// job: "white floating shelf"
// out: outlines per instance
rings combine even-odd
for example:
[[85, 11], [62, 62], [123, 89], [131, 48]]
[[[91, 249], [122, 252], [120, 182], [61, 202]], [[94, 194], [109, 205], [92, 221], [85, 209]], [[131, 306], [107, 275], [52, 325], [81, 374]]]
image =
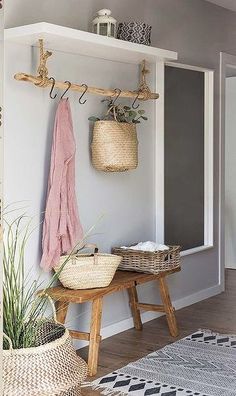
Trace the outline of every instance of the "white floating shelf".
[[134, 43], [106, 37], [91, 33], [57, 25], [44, 22], [39, 23], [6, 29], [5, 30], [5, 42], [12, 42], [32, 46], [38, 46], [38, 39], [41, 38], [45, 40], [45, 47], [50, 50], [55, 50], [83, 55], [115, 61], [138, 64], [145, 58], [150, 63], [154, 63], [158, 60], [177, 60], [177, 52], [171, 51]]

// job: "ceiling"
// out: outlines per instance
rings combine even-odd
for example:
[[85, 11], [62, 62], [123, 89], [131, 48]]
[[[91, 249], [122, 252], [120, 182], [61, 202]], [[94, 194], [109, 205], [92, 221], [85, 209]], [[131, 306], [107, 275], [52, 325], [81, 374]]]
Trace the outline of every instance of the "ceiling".
[[236, 0], [206, 0], [217, 5], [228, 9], [236, 12]]

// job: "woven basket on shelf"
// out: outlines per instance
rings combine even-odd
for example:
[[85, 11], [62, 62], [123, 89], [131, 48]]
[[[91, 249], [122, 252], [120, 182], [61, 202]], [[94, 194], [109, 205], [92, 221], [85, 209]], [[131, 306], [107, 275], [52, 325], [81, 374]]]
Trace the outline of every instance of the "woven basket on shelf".
[[151, 44], [151, 32], [152, 28], [151, 26], [144, 23], [138, 22], [132, 21], [134, 22], [127, 22], [119, 23], [117, 31], [117, 38], [121, 40], [132, 42], [140, 44], [149, 45]]
[[126, 123], [122, 123], [115, 121], [96, 121], [94, 125], [93, 134], [93, 138], [91, 147], [92, 151], [92, 165], [98, 170], [108, 172], [119, 172], [136, 169], [138, 165], [138, 144], [136, 128], [135, 124]]
[[77, 355], [72, 343], [69, 332], [65, 327], [58, 323], [45, 321], [40, 325], [37, 336], [36, 347], [17, 349], [13, 349], [11, 341], [5, 334], [4, 336], [9, 342], [10, 349], [3, 351], [3, 379], [4, 377], [3, 392], [3, 396], [76, 396], [81, 395], [80, 390], [80, 386], [87, 376], [87, 364]]
[[160, 272], [170, 270], [180, 266], [180, 246], [169, 246], [169, 250], [163, 251], [152, 252], [144, 251], [129, 249], [118, 248], [114, 247], [112, 250], [112, 253], [122, 256], [122, 260], [119, 266], [119, 270], [133, 271], [147, 273], [157, 274]]
[[88, 244], [83, 247], [94, 247], [94, 254], [75, 254], [71, 256], [61, 256], [60, 262], [53, 268], [57, 272], [66, 260], [68, 260], [59, 274], [59, 279], [63, 286], [72, 289], [83, 289], [105, 287], [110, 284], [114, 276], [116, 270], [122, 259], [121, 257], [113, 254], [98, 253], [97, 245]]

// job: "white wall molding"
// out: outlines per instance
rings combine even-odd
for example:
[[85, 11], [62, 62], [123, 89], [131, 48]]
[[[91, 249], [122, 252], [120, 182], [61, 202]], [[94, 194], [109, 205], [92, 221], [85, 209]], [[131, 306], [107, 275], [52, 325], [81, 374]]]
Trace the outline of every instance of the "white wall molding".
[[205, 115], [204, 120], [204, 192], [205, 190], [204, 197], [204, 245], [213, 247], [214, 244], [213, 239], [213, 227], [214, 223], [213, 212], [213, 205], [214, 173], [214, 160], [213, 156], [214, 146], [214, 71], [204, 70], [205, 78], [205, 98], [204, 111]]
[[[188, 296], [173, 301], [173, 304], [177, 311], [178, 310], [209, 298], [221, 293], [223, 291], [221, 285], [219, 284], [192, 294]], [[134, 327], [133, 324], [133, 317], [128, 318], [116, 323], [114, 323], [101, 329], [102, 340], [122, 332], [130, 329]], [[164, 315], [160, 313], [150, 312], [143, 312], [141, 316], [142, 318], [142, 322], [145, 323]], [[88, 345], [88, 342], [84, 341], [74, 341], [74, 345], [79, 349], [84, 347]]]
[[[161, 75], [164, 82], [165, 72], [164, 67], [166, 66], [190, 70], [196, 71], [204, 73], [204, 155], [204, 245], [181, 252], [182, 257], [183, 256], [191, 255], [214, 247], [213, 234], [213, 197], [214, 163], [213, 158], [214, 136], [214, 127], [213, 123], [214, 109], [214, 71], [203, 67], [183, 64], [170, 61], [172, 62], [165, 62], [165, 65], [161, 68], [157, 69], [157, 75]], [[156, 151], [156, 217], [157, 221], [156, 232], [156, 240], [164, 243], [164, 158], [164, 100], [163, 102], [163, 106], [158, 109], [157, 117], [162, 116], [162, 123], [156, 128], [157, 132]], [[164, 90], [164, 83], [162, 87]]]
[[227, 53], [221, 52], [220, 55], [220, 85], [219, 89], [220, 93], [219, 98], [220, 102], [219, 103], [219, 283], [223, 289], [225, 286], [225, 89], [227, 68], [228, 66], [236, 68], [236, 56]]
[[155, 114], [155, 126], [156, 130], [155, 141], [155, 207], [155, 226], [156, 240], [160, 243], [164, 243], [164, 84], [165, 66], [164, 62], [156, 62], [156, 91], [160, 94], [158, 101], [156, 101], [155, 106], [156, 113]]
[[182, 257], [187, 256], [193, 254], [199, 253], [203, 251], [208, 250], [213, 248], [213, 245], [205, 245], [201, 246], [194, 248], [186, 250], [180, 252], [180, 256]]

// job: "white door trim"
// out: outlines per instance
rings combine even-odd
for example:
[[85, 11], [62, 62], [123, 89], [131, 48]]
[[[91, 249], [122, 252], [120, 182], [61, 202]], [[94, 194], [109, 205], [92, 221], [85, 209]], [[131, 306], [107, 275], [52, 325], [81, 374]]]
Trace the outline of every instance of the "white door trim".
[[225, 215], [224, 211], [225, 201], [225, 82], [226, 76], [227, 66], [236, 67], [236, 56], [227, 53], [221, 52], [220, 55], [220, 100], [219, 123], [219, 283], [224, 291], [225, 285]]
[[[203, 72], [205, 76], [205, 108], [204, 141], [204, 224], [204, 245], [181, 252], [182, 256], [185, 256], [198, 253], [213, 247], [213, 165], [213, 115], [214, 71], [206, 68], [173, 62], [165, 62], [165, 65], [157, 65], [157, 75], [164, 81], [164, 66], [168, 66], [181, 68]], [[156, 241], [164, 243], [164, 92], [163, 90], [162, 95], [163, 104], [160, 108], [161, 113], [157, 114], [158, 125], [157, 129], [159, 132], [156, 142], [156, 224]], [[157, 84], [157, 93], [160, 88]], [[161, 85], [164, 91], [164, 83]], [[160, 120], [163, 120], [162, 124], [160, 126]]]
[[164, 85], [165, 63], [161, 61], [156, 63], [156, 92], [158, 92], [160, 96], [156, 104], [156, 114], [155, 121], [156, 123], [155, 128], [156, 132], [155, 149], [155, 206], [156, 213], [155, 224], [155, 232], [156, 240], [160, 243], [164, 243]]

